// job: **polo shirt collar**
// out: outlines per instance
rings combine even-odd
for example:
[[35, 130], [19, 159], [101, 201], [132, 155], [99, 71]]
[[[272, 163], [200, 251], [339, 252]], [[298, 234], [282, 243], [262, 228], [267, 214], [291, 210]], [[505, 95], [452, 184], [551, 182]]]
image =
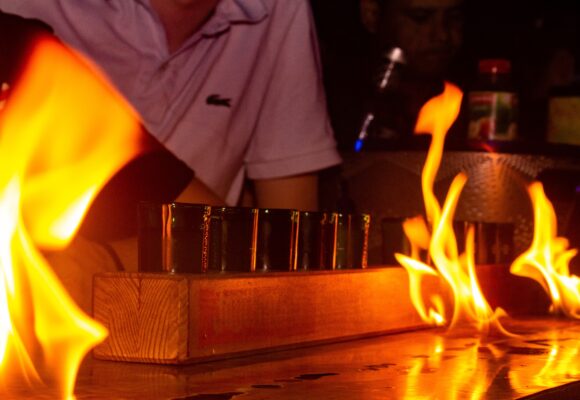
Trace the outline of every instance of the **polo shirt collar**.
[[265, 19], [269, 12], [268, 8], [263, 0], [221, 0], [217, 6], [215, 13], [203, 27], [201, 33], [205, 36], [214, 36], [228, 29], [232, 24], [243, 23], [255, 24]]

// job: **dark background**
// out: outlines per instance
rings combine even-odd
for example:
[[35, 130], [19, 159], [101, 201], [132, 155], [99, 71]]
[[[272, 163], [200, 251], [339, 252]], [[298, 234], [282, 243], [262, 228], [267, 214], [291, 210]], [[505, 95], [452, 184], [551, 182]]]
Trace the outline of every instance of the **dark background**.
[[[544, 110], [546, 98], [539, 95], [537, 90], [552, 56], [559, 49], [565, 48], [573, 54], [576, 60], [576, 76], [580, 57], [579, 40], [580, 0], [539, 0], [531, 1], [467, 0], [465, 10], [465, 45], [455, 72], [454, 79], [462, 88], [475, 78], [478, 58], [508, 58], [512, 63], [513, 81], [520, 95], [520, 112], [521, 116], [520, 131], [527, 140], [541, 140], [544, 134], [545, 122]], [[350, 149], [363, 115], [365, 99], [369, 89], [368, 77], [373, 68], [372, 55], [373, 36], [367, 33], [360, 23], [359, 0], [311, 0], [312, 7], [318, 32], [329, 111], [339, 146], [343, 150]]]

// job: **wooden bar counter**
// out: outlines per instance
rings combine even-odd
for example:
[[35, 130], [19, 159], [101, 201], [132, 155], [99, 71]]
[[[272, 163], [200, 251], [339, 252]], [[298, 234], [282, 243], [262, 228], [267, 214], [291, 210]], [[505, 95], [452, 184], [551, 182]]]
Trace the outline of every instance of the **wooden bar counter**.
[[[78, 400], [111, 399], [256, 400], [260, 399], [293, 400], [337, 400], [442, 399], [577, 399], [580, 395], [580, 366], [577, 359], [580, 349], [580, 324], [575, 321], [543, 318], [506, 321], [505, 325], [510, 331], [521, 335], [513, 338], [492, 338], [485, 341], [472, 336], [450, 335], [439, 329], [430, 329], [345, 342], [189, 365], [169, 366], [93, 360], [90, 356], [84, 363], [78, 378], [75, 392]], [[29, 399], [55, 399], [42, 393], [23, 397]], [[2, 399], [24, 398], [3, 393]]]
[[[400, 268], [372, 268], [367, 270], [216, 276], [174, 276], [127, 274], [101, 275], [96, 282], [95, 301], [106, 302], [107, 308], [95, 310], [97, 318], [106, 323], [111, 332], [110, 338], [85, 360], [78, 375], [75, 392], [78, 399], [159, 399], [168, 400], [293, 399], [370, 400], [428, 398], [451, 399], [561, 399], [580, 399], [580, 322], [545, 316], [546, 302], [538, 285], [532, 281], [510, 276], [506, 266], [478, 266], [478, 276], [488, 300], [516, 312], [501, 322], [515, 337], [482, 337], [462, 332], [447, 333], [444, 329], [426, 329], [417, 319], [409, 304], [406, 272]], [[55, 399], [47, 393], [30, 393], [9, 388], [0, 394], [1, 399]], [[124, 357], [132, 362], [99, 360], [107, 353], [120, 359]], [[518, 316], [534, 310], [545, 315], [533, 318]], [[155, 355], [149, 363], [144, 355]], [[133, 362], [142, 356], [144, 362]]]

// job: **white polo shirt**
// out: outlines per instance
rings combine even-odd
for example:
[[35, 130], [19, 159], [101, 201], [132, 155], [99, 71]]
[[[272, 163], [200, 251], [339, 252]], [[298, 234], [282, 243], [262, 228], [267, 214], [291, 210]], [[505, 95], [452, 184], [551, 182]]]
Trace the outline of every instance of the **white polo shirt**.
[[237, 203], [245, 176], [254, 179], [276, 178], [311, 172], [340, 163], [327, 115], [315, 34], [308, 0], [221, 0], [210, 19], [174, 53], [169, 54], [162, 25], [146, 0], [0, 0], [0, 8], [5, 12], [42, 20], [52, 26], [57, 36], [94, 60], [140, 113], [147, 129], [178, 157], [188, 164], [200, 179], [232, 206]]

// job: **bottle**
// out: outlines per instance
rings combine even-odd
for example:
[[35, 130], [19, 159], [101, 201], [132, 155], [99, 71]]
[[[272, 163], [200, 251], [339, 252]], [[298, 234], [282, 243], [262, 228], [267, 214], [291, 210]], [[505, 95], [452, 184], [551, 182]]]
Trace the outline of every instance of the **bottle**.
[[516, 139], [517, 133], [518, 95], [511, 82], [511, 62], [504, 59], [482, 59], [479, 63], [477, 80], [468, 95], [469, 120], [468, 139], [485, 140], [499, 140], [508, 141]]
[[375, 118], [376, 109], [379, 98], [392, 84], [396, 77], [399, 66], [405, 63], [405, 57], [402, 49], [395, 47], [385, 53], [385, 61], [380, 69], [375, 87], [375, 92], [371, 100], [370, 105], [361, 125], [355, 145], [355, 152], [361, 152], [364, 143], [368, 137], [371, 130], [371, 125]]
[[548, 117], [547, 125], [546, 140], [551, 143], [560, 143], [574, 145], [580, 145], [580, 80], [576, 79], [568, 85], [555, 87], [550, 90], [548, 102]]

